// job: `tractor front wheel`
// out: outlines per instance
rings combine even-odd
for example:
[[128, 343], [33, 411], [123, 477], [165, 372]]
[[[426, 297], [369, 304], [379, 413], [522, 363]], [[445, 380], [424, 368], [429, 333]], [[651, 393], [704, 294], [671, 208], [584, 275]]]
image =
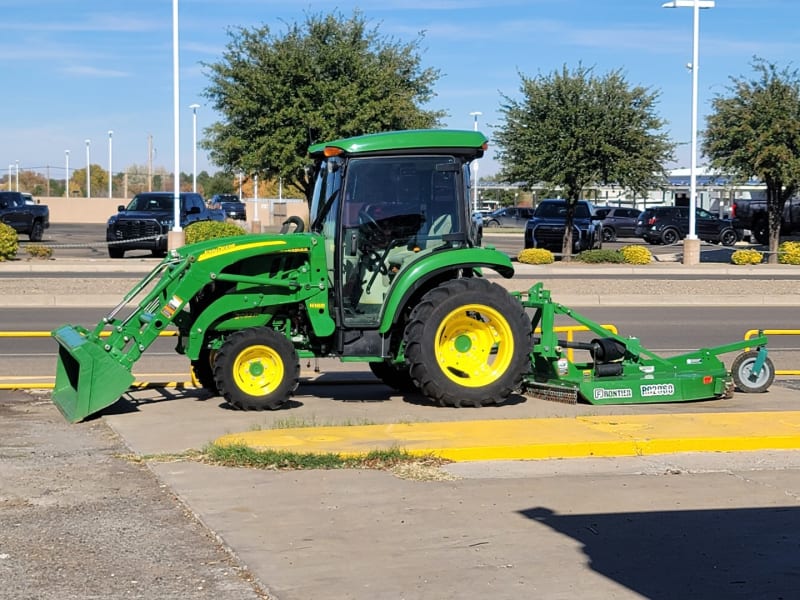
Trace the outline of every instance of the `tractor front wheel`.
[[757, 377], [753, 377], [753, 368], [757, 359], [758, 351], [748, 351], [742, 353], [735, 358], [732, 364], [731, 372], [736, 388], [740, 391], [746, 393], [761, 393], [766, 391], [774, 381], [775, 371], [772, 361], [767, 357]]
[[236, 408], [244, 410], [274, 410], [286, 403], [298, 385], [300, 368], [298, 356], [290, 340], [275, 330], [263, 326], [240, 331], [231, 335], [217, 352], [214, 364], [214, 376], [219, 392], [229, 404]]
[[463, 278], [446, 282], [428, 292], [414, 309], [405, 330], [405, 353], [413, 382], [425, 396], [443, 406], [479, 406], [502, 402], [521, 385], [522, 378], [530, 369], [529, 355], [532, 344], [531, 322], [526, 315], [522, 304], [509, 295], [503, 287], [480, 278]]

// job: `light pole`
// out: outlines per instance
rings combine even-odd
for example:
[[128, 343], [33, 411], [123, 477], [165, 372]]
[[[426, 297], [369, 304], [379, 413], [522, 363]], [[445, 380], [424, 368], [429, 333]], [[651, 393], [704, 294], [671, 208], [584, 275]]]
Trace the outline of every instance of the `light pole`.
[[113, 130], [108, 130], [108, 175], [109, 179], [108, 184], [108, 198], [111, 199], [112, 197], [112, 184], [113, 180], [112, 161], [112, 142]]
[[15, 191], [19, 192], [19, 160], [15, 160]]
[[69, 158], [70, 152], [67, 148], [65, 151], [65, 197], [68, 198], [70, 197], [69, 190], [69, 178], [70, 180], [69, 171]]
[[178, 0], [172, 0], [172, 24], [173, 108], [173, 157], [174, 161], [173, 194], [173, 226], [168, 235], [168, 249], [173, 250], [183, 246], [185, 242], [185, 233], [181, 225], [180, 168], [180, 117], [179, 45], [179, 13]]
[[195, 103], [188, 107], [192, 109], [193, 119], [193, 136], [192, 140], [193, 156], [193, 183], [192, 190], [195, 194], [197, 191], [197, 109], [201, 106]]
[[[478, 176], [479, 162], [476, 158], [472, 163], [474, 171], [473, 196], [473, 211], [478, 211]], [[478, 117], [482, 115], [482, 112], [478, 111], [474, 111], [469, 113], [473, 118], [473, 130], [477, 132], [478, 130]]]
[[86, 151], [86, 187], [87, 189], [86, 194], [86, 198], [90, 198], [91, 196], [90, 166], [90, 139], [85, 139]]
[[696, 196], [697, 182], [697, 154], [698, 88], [699, 56], [699, 9], [715, 8], [715, 0], [673, 0], [662, 4], [662, 8], [693, 8], [693, 51], [691, 67], [692, 73], [692, 98], [691, 131], [690, 187], [689, 210], [689, 231], [684, 241], [684, 255], [683, 260], [684, 264], [699, 264], [699, 241], [696, 234], [696, 212], [697, 200]]
[[9, 163], [8, 168], [8, 179], [7, 177], [8, 185], [8, 191], [12, 191], [12, 177], [13, 165]]

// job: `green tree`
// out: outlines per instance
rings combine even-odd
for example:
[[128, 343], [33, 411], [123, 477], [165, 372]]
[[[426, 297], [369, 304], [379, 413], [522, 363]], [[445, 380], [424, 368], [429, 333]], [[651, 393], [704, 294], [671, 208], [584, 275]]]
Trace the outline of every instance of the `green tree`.
[[[90, 173], [91, 197], [107, 197], [108, 173], [100, 165], [94, 164], [90, 164]], [[73, 196], [78, 195], [82, 197], [86, 197], [87, 188], [86, 173], [86, 168], [72, 170], [70, 181], [70, 191]]]
[[613, 71], [603, 76], [596, 76], [591, 69], [580, 65], [573, 71], [564, 66], [561, 70], [531, 78], [521, 74], [521, 100], [516, 100], [504, 95], [501, 110], [503, 122], [494, 136], [500, 148], [498, 157], [503, 167], [503, 176], [509, 181], [525, 181], [530, 186], [543, 184], [560, 190], [567, 201], [567, 217], [562, 251], [566, 261], [571, 257], [574, 208], [584, 188], [593, 184], [613, 183], [642, 193], [665, 178], [664, 164], [672, 158], [674, 146], [661, 130], [665, 122], [654, 113], [658, 94], [640, 86], [631, 87], [620, 71]]
[[717, 95], [712, 102], [713, 113], [707, 118], [707, 126], [702, 147], [714, 167], [742, 180], [754, 176], [766, 184], [769, 239], [769, 263], [777, 263], [782, 214], [786, 201], [797, 192], [800, 181], [800, 81], [797, 70], [780, 69], [774, 64], [756, 57], [751, 64], [756, 76], [752, 79], [731, 77], [728, 96]]
[[223, 119], [204, 130], [203, 147], [209, 150], [211, 159], [228, 171], [259, 175], [260, 179], [283, 179], [310, 198], [313, 184], [309, 179], [307, 149], [310, 144], [336, 138], [397, 129], [434, 127], [445, 113], [419, 108], [434, 96], [432, 86], [439, 76], [438, 70], [421, 67], [420, 46], [421, 34], [412, 42], [402, 42], [380, 35], [376, 27], [371, 27], [358, 10], [348, 19], [337, 13], [326, 15], [308, 15], [302, 24], [289, 24], [282, 35], [273, 34], [267, 26], [229, 32], [229, 42], [220, 62], [204, 65], [209, 71], [211, 82], [204, 94]]

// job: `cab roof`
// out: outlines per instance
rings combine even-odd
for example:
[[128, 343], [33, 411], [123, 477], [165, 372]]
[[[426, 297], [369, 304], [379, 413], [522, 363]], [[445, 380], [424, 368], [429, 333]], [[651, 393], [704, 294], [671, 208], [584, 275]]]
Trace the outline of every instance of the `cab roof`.
[[326, 148], [338, 149], [340, 154], [353, 155], [376, 154], [396, 154], [422, 150], [433, 153], [452, 154], [474, 158], [481, 158], [489, 142], [481, 132], [461, 130], [426, 129], [427, 130], [409, 130], [385, 132], [335, 140], [313, 145], [307, 150], [311, 156], [317, 158], [323, 156]]

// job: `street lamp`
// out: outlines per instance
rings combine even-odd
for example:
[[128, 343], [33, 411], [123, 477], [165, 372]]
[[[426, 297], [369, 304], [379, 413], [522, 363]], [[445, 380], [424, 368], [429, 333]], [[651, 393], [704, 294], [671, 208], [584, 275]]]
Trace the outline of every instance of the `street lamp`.
[[69, 190], [69, 178], [70, 180], [69, 171], [69, 158], [70, 152], [67, 148], [65, 151], [65, 197], [68, 198], [70, 197]]
[[197, 109], [201, 106], [195, 103], [188, 107], [192, 109], [193, 119], [193, 140], [192, 144], [193, 152], [193, 185], [192, 189], [195, 194], [197, 191]]
[[699, 262], [699, 241], [696, 234], [696, 211], [697, 201], [696, 197], [697, 181], [697, 154], [698, 88], [699, 56], [699, 10], [714, 8], [715, 0], [673, 0], [662, 4], [662, 8], [693, 8], [693, 56], [691, 65], [692, 75], [692, 101], [691, 134], [690, 190], [689, 207], [689, 231], [684, 241], [684, 264], [695, 264]]
[[86, 189], [87, 187], [86, 195], [87, 199], [91, 197], [91, 192], [90, 169], [90, 139], [85, 139], [86, 151]]
[[108, 133], [108, 174], [109, 178], [108, 185], [108, 198], [111, 199], [112, 197], [112, 183], [113, 179], [112, 162], [112, 142], [113, 130], [109, 130]]
[[[476, 158], [472, 163], [474, 171], [473, 196], [473, 211], [478, 211], [478, 176], [479, 162]], [[478, 130], [478, 117], [482, 115], [482, 112], [478, 111], [473, 111], [468, 114], [473, 117], [473, 130], [477, 132]]]
[[173, 225], [171, 230], [168, 234], [168, 250], [174, 250], [184, 245], [185, 241], [185, 233], [181, 225], [180, 164], [180, 92], [179, 69], [179, 0], [172, 0], [172, 68], [173, 90], [173, 157], [174, 161], [173, 194]]
[[15, 160], [15, 191], [19, 192], [19, 160]]

